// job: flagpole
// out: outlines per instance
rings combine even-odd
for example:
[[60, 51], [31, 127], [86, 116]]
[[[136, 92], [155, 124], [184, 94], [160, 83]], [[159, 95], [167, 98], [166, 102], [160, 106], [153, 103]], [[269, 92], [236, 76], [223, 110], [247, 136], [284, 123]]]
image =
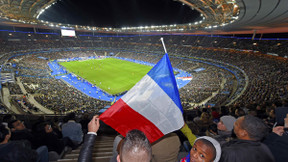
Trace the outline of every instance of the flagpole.
[[162, 44], [166, 55], [167, 51], [164, 43], [163, 37], [160, 38], [160, 39], [162, 42]]

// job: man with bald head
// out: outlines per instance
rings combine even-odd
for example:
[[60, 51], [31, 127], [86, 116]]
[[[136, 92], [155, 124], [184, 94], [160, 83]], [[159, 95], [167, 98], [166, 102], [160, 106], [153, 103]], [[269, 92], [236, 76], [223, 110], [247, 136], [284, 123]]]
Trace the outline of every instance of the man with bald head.
[[120, 152], [118, 156], [117, 157], [117, 162], [150, 162], [152, 158], [152, 153], [151, 146], [149, 142], [144, 133], [138, 130], [132, 130], [128, 132], [121, 146]]
[[[138, 130], [132, 130], [127, 133], [126, 137], [120, 145], [120, 152], [118, 156], [117, 157], [117, 162], [150, 162], [152, 158], [152, 153], [151, 146], [149, 142], [144, 133]], [[82, 147], [78, 158], [78, 162], [91, 162], [93, 161], [92, 157], [93, 149], [98, 130], [100, 126], [99, 119], [98, 115], [95, 115], [88, 125], [88, 132], [85, 137], [84, 142]]]

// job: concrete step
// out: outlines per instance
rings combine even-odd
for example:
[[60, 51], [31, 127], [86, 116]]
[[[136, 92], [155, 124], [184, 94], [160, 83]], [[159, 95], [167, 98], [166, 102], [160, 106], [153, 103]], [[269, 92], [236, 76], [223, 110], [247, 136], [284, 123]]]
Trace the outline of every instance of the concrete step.
[[[93, 161], [98, 162], [109, 162], [109, 161], [113, 154], [112, 152], [113, 150], [113, 143], [115, 136], [97, 136], [96, 141], [95, 141], [92, 155]], [[67, 154], [61, 159], [58, 160], [58, 162], [77, 162], [82, 145], [75, 150], [72, 150], [71, 153]]]
[[[109, 162], [109, 161], [111, 157], [109, 156], [105, 157], [93, 157], [93, 162]], [[69, 158], [65, 159], [60, 159], [56, 162], [77, 162], [78, 158], [77, 156], [77, 158], [73, 158], [67, 159]]]
[[[111, 152], [96, 152], [92, 153], [92, 157], [101, 157], [112, 156], [113, 154], [112, 150]], [[72, 159], [80, 157], [79, 156], [79, 154], [70, 153], [72, 154], [67, 154], [65, 157], [65, 159], [68, 159], [72, 158]]]
[[[96, 149], [94, 146], [93, 152], [103, 152], [112, 151], [113, 150], [113, 146], [109, 147], [107, 147], [101, 148], [96, 147]], [[76, 154], [74, 153], [80, 153], [80, 149], [76, 149], [78, 150], [72, 150], [71, 154], [72, 153]]]
[[[113, 144], [109, 144], [105, 143], [106, 144], [94, 144], [94, 147], [92, 148], [108, 148], [113, 147]], [[82, 148], [82, 144], [81, 146], [80, 146], [75, 150], [80, 150]]]

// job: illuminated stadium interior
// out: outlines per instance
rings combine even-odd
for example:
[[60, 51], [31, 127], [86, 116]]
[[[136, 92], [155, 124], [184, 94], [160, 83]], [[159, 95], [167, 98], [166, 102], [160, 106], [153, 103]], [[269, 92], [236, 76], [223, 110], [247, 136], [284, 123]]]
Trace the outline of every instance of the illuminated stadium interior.
[[[60, 12], [62, 6], [70, 2], [63, 0], [0, 0], [0, 29], [1, 99], [0, 108], [1, 120], [4, 115], [11, 114], [23, 119], [37, 121], [39, 116], [59, 117], [62, 121], [65, 115], [73, 112], [82, 117], [87, 113], [91, 115], [101, 113], [121, 98], [135, 84], [144, 76], [146, 72], [136, 79], [135, 73], [144, 69], [148, 71], [160, 60], [165, 53], [160, 39], [163, 38], [174, 71], [176, 82], [178, 87], [185, 120], [192, 122], [194, 117], [199, 116], [198, 111], [209, 112], [214, 108], [220, 112], [224, 109], [235, 116], [234, 110], [244, 109], [257, 116], [257, 108], [261, 107], [263, 112], [273, 109], [281, 104], [287, 107], [288, 99], [288, 34], [287, 22], [288, 14], [287, 9], [288, 1], [279, 0], [278, 3], [265, 0], [175, 0], [168, 5], [176, 3], [190, 10], [188, 16], [196, 14], [196, 16], [180, 23], [156, 24], [150, 23], [142, 25], [117, 24], [97, 25], [95, 20], [90, 24], [64, 21], [61, 22], [62, 17], [53, 17], [53, 13]], [[77, 64], [88, 60], [92, 61], [85, 68], [78, 64], [76, 70], [63, 65], [68, 62]], [[99, 62], [106, 59], [106, 64], [110, 58], [117, 59], [113, 64], [114, 70]], [[127, 68], [125, 64], [132, 67], [134, 71], [121, 70]], [[97, 69], [99, 73], [92, 77], [93, 69]], [[120, 73], [117, 75], [110, 75], [114, 73]]]
[[[229, 105], [244, 101], [248, 103], [254, 101], [245, 99], [245, 94], [250, 93], [249, 88], [255, 79], [250, 75], [245, 61], [238, 62], [237, 59], [249, 60], [250, 55], [244, 56], [245, 53], [255, 53], [261, 57], [280, 56], [284, 61], [287, 56], [285, 47], [287, 42], [284, 34], [276, 34], [257, 33], [257, 28], [252, 31], [243, 28], [228, 29], [222, 28], [218, 30], [218, 26], [225, 26], [229, 24], [240, 23], [245, 17], [242, 13], [244, 9], [247, 17], [249, 9], [238, 7], [246, 1], [209, 1], [195, 2], [191, 0], [179, 2], [201, 13], [201, 20], [193, 23], [184, 24], [149, 26], [113, 28], [74, 25], [57, 23], [40, 20], [39, 17], [55, 5], [65, 4], [65, 2], [51, 0], [47, 3], [43, 1], [21, 3], [2, 1], [1, 18], [1, 35], [3, 47], [2, 64], [3, 62], [2, 73], [12, 74], [13, 90], [12, 94], [25, 94], [30, 93], [35, 95], [35, 102], [41, 107], [47, 107], [57, 113], [79, 111], [98, 111], [101, 107], [92, 108], [87, 105], [83, 106], [83, 110], [79, 107], [71, 109], [66, 106], [60, 106], [53, 105], [53, 101], [48, 100], [52, 94], [42, 94], [43, 87], [41, 78], [45, 78], [46, 82], [55, 82], [59, 85], [56, 72], [47, 66], [51, 60], [60, 59], [67, 59], [63, 56], [72, 53], [67, 58], [75, 58], [95, 56], [127, 58], [154, 64], [158, 61], [163, 52], [159, 38], [164, 37], [174, 68], [184, 72], [176, 75], [176, 79], [186, 76], [193, 78], [188, 84], [178, 85], [182, 99], [185, 109], [193, 109], [199, 105], [218, 106]], [[85, 89], [87, 95], [81, 93], [81, 88], [74, 87], [66, 81], [63, 86], [82, 95], [86, 98], [102, 105], [103, 98], [107, 98], [105, 102], [111, 102], [121, 97], [107, 97], [99, 95], [89, 98], [89, 93], [98, 91]], [[286, 94], [285, 85], [280, 84], [278, 89], [273, 88], [272, 92], [278, 95], [262, 96], [259, 102], [280, 97], [279, 88]], [[24, 109], [24, 112], [14, 108], [6, 110], [16, 113], [44, 113], [42, 111], [36, 112]], [[215, 28], [213, 32], [240, 33], [231, 35], [220, 35], [204, 34]], [[18, 79], [24, 79], [20, 82], [24, 87], [14, 86]], [[15, 103], [20, 100], [17, 95], [11, 98]], [[30, 67], [35, 56], [39, 62]], [[286, 67], [284, 62], [279, 65], [284, 72]], [[35, 77], [41, 79], [36, 83], [32, 83], [38, 79], [28, 80]], [[7, 5], [16, 9], [10, 10], [5, 9]], [[233, 56], [230, 60], [226, 60], [229, 53]], [[267, 29], [259, 29], [264, 32], [272, 27], [265, 26]], [[7, 80], [2, 76], [2, 82], [7, 84]], [[235, 59], [232, 53], [239, 53]], [[8, 78], [8, 92], [11, 85]], [[56, 103], [68, 104], [61, 100]], [[240, 35], [245, 29], [247, 34]], [[55, 89], [53, 93], [61, 93]], [[267, 43], [271, 48], [266, 48]], [[20, 4], [22, 8], [16, 7]], [[218, 15], [225, 15], [224, 18]], [[213, 22], [220, 25], [211, 24]], [[260, 54], [269, 54], [261, 56]]]
[[[28, 2], [19, 4], [3, 1], [1, 13], [2, 20], [1, 33], [3, 45], [3, 73], [13, 71], [14, 82], [20, 79], [24, 76], [24, 80], [30, 77], [55, 79], [55, 69], [50, 75], [51, 68], [46, 65], [33, 68], [29, 67], [31, 64], [25, 65], [27, 61], [22, 61], [37, 56], [39, 62], [46, 64], [50, 61], [56, 59], [66, 59], [61, 55], [67, 55], [68, 51], [72, 52], [74, 57], [87, 57], [92, 56], [128, 58], [155, 64], [163, 53], [159, 38], [164, 37], [174, 68], [186, 72], [175, 77], [191, 76], [193, 79], [185, 86], [179, 84], [182, 101], [186, 109], [193, 109], [200, 105], [218, 106], [229, 105], [237, 102], [237, 100], [243, 101], [245, 93], [249, 93], [249, 88], [253, 77], [249, 76], [250, 72], [245, 70], [245, 62], [237, 63], [233, 60], [227, 60], [226, 55], [234, 53], [260, 53], [282, 57], [287, 57], [285, 48], [286, 42], [285, 33], [272, 35], [260, 33], [258, 35], [255, 28], [252, 35], [248, 29], [246, 35], [240, 35], [244, 29], [237, 28], [230, 30], [219, 29], [227, 33], [234, 30], [240, 34], [227, 35], [197, 34], [194, 31], [199, 28], [199, 33], [203, 33], [203, 30], [216, 28], [219, 28], [209, 22], [222, 23], [218, 26], [225, 26], [229, 24], [239, 23], [246, 18], [242, 16], [241, 21], [236, 21], [245, 9], [245, 14], [250, 10], [239, 7], [245, 1], [204, 1], [200, 2], [188, 1], [180, 1], [183, 5], [187, 5], [201, 13], [201, 20], [193, 23], [186, 24], [112, 28], [73, 25], [50, 22], [37, 19], [48, 10], [57, 4], [62, 7], [65, 2], [51, 0], [48, 3], [27, 1]], [[49, 98], [50, 94], [42, 94], [40, 87], [41, 81], [37, 84], [28, 81], [23, 81], [24, 89], [17, 87], [11, 88], [18, 91], [13, 93], [17, 94], [26, 88], [32, 93], [41, 92], [35, 96], [41, 107], [53, 107], [51, 109], [57, 113], [70, 112], [80, 109], [58, 108], [47, 100], [42, 98]], [[116, 100], [112, 95], [105, 100], [109, 102]], [[97, 98], [94, 102], [102, 102], [101, 95], [93, 98]], [[6, 5], [11, 6], [16, 10], [10, 10], [4, 9]], [[87, 99], [91, 100], [89, 97], [90, 90], [86, 90]], [[74, 87], [74, 91], [81, 93], [80, 88]], [[19, 113], [23, 113], [14, 108], [11, 112]], [[260, 97], [262, 102], [270, 97]], [[13, 97], [15, 102], [19, 101], [19, 97]], [[55, 55], [51, 58], [46, 55], [51, 53]], [[208, 53], [216, 53], [217, 57], [213, 55], [209, 56]], [[90, 111], [90, 108], [85, 107], [83, 111]], [[220, 17], [219, 14], [226, 15], [225, 19]], [[272, 47], [264, 48], [268, 43]], [[278, 90], [273, 88], [276, 94], [279, 94]], [[280, 96], [273, 95], [273, 99]], [[57, 56], [60, 51], [64, 53]], [[281, 67], [285, 68], [285, 62]], [[26, 70], [18, 70], [20, 67]], [[201, 78], [203, 83], [199, 85]], [[212, 32], [218, 33], [217, 29]], [[240, 54], [236, 57], [243, 57]], [[21, 8], [16, 9], [21, 4]], [[133, 52], [137, 56], [132, 56]], [[285, 85], [280, 89], [285, 89]], [[98, 107], [95, 111], [102, 108]], [[266, 27], [267, 30], [272, 27]], [[206, 76], [215, 76], [211, 78]], [[37, 113], [32, 111], [28, 113]], [[43, 72], [38, 75], [39, 71]], [[27, 70], [30, 68], [35, 70]]]

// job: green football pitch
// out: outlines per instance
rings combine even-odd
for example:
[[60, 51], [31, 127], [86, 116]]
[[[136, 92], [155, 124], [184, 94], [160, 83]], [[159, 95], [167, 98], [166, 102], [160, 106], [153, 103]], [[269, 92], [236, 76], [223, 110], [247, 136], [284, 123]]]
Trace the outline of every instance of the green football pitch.
[[59, 63], [69, 71], [91, 83], [110, 94], [117, 94], [128, 90], [132, 88], [137, 82], [141, 80], [141, 78], [150, 71], [152, 67], [144, 65], [118, 59], [110, 58], [106, 58], [102, 59], [96, 59], [80, 61], [62, 62]]

